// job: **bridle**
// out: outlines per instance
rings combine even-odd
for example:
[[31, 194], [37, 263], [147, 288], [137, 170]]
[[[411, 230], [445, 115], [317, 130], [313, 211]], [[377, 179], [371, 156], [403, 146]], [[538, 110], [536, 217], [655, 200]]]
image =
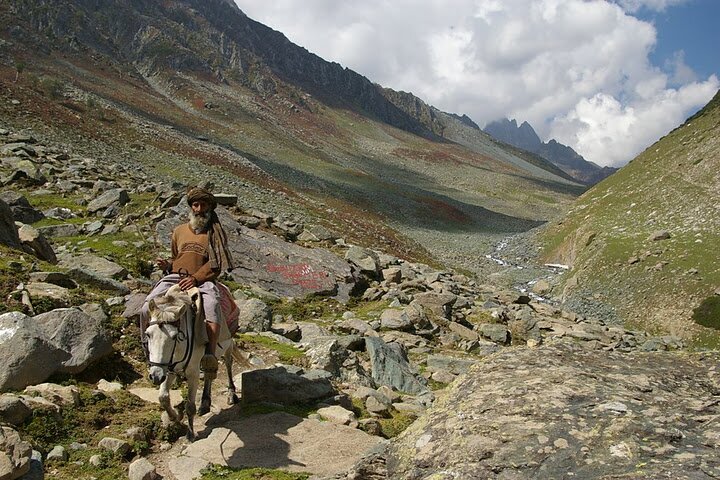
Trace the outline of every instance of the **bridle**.
[[[188, 312], [184, 310], [183, 315], [185, 319], [185, 331], [180, 328], [181, 319], [171, 322], [164, 322], [152, 321], [148, 323], [146, 329], [154, 325], [158, 325], [167, 336], [171, 336], [162, 328], [166, 325], [174, 325], [178, 330], [177, 334], [173, 339], [173, 344], [168, 362], [154, 362], [150, 360], [148, 354], [148, 365], [153, 366], [160, 367], [174, 373], [180, 373], [184, 372], [190, 359], [194, 345], [194, 335], [190, 332], [192, 315]], [[181, 342], [185, 342], [185, 351], [183, 356], [180, 360], [173, 362], [177, 345]], [[176, 367], [182, 363], [181, 370], [176, 371]]]

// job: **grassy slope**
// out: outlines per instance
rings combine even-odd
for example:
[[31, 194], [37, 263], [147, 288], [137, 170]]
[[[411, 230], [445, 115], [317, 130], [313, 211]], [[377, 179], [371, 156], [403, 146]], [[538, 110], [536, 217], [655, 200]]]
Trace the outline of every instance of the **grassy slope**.
[[[572, 264], [572, 269], [565, 279], [566, 295], [583, 295], [593, 291], [596, 299], [611, 303], [626, 321], [647, 328], [694, 338], [698, 344], [716, 344], [716, 331], [698, 328], [691, 321], [692, 311], [720, 285], [720, 258], [717, 253], [720, 242], [720, 105], [720, 92], [703, 110], [653, 145], [617, 173], [599, 184], [582, 196], [564, 219], [546, 228], [542, 234], [546, 260]], [[652, 241], [648, 238], [658, 230], [667, 230], [672, 236], [669, 240]], [[631, 264], [627, 261], [635, 256], [641, 261]]]

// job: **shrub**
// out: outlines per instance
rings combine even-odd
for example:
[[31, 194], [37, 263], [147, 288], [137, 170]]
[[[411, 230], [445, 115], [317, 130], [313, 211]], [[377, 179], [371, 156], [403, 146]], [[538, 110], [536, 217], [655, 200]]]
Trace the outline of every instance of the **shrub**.
[[692, 319], [698, 324], [706, 327], [720, 330], [720, 296], [714, 294], [713, 296], [706, 298], [698, 307], [694, 309]]

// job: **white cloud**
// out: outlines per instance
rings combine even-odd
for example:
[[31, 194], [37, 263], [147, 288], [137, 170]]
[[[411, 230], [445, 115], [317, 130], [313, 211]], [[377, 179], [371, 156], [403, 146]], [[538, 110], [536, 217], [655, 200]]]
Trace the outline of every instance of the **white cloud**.
[[650, 10], [663, 11], [672, 6], [683, 4], [688, 2], [690, 0], [617, 0], [617, 3], [629, 13], [634, 13], [645, 7]]
[[362, 2], [337, 2], [333, 0], [274, 0], [270, 2], [235, 0], [247, 15], [286, 34], [290, 40], [331, 61], [336, 61], [385, 86], [399, 90], [410, 91], [431, 104], [448, 112], [465, 113], [480, 125], [503, 116], [529, 121], [544, 140], [554, 137], [576, 149], [588, 159], [602, 165], [624, 163], [712, 98], [720, 83], [715, 76], [698, 81], [680, 53], [667, 68], [672, 72], [671, 78], [647, 59], [656, 41], [655, 27], [628, 14], [642, 7], [659, 10], [686, 0], [618, 0], [618, 4], [603, 0], [455, 0], [451, 3], [440, 0], [366, 0]]

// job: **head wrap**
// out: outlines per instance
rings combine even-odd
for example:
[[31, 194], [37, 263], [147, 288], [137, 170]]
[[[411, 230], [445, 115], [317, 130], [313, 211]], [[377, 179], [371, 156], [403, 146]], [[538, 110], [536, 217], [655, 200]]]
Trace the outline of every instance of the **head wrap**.
[[215, 197], [211, 192], [202, 188], [196, 187], [189, 190], [187, 194], [187, 202], [190, 207], [195, 201], [203, 201], [207, 202], [210, 208], [210, 220], [208, 226], [208, 245], [210, 268], [215, 269], [231, 271], [235, 268], [233, 259], [231, 253], [228, 248], [227, 234], [223, 228], [215, 211], [217, 204]]
[[193, 203], [197, 201], [204, 201], [208, 203], [210, 210], [214, 210], [217, 206], [217, 202], [213, 194], [209, 190], [199, 187], [195, 187], [190, 189], [187, 193], [187, 202], [190, 207]]

